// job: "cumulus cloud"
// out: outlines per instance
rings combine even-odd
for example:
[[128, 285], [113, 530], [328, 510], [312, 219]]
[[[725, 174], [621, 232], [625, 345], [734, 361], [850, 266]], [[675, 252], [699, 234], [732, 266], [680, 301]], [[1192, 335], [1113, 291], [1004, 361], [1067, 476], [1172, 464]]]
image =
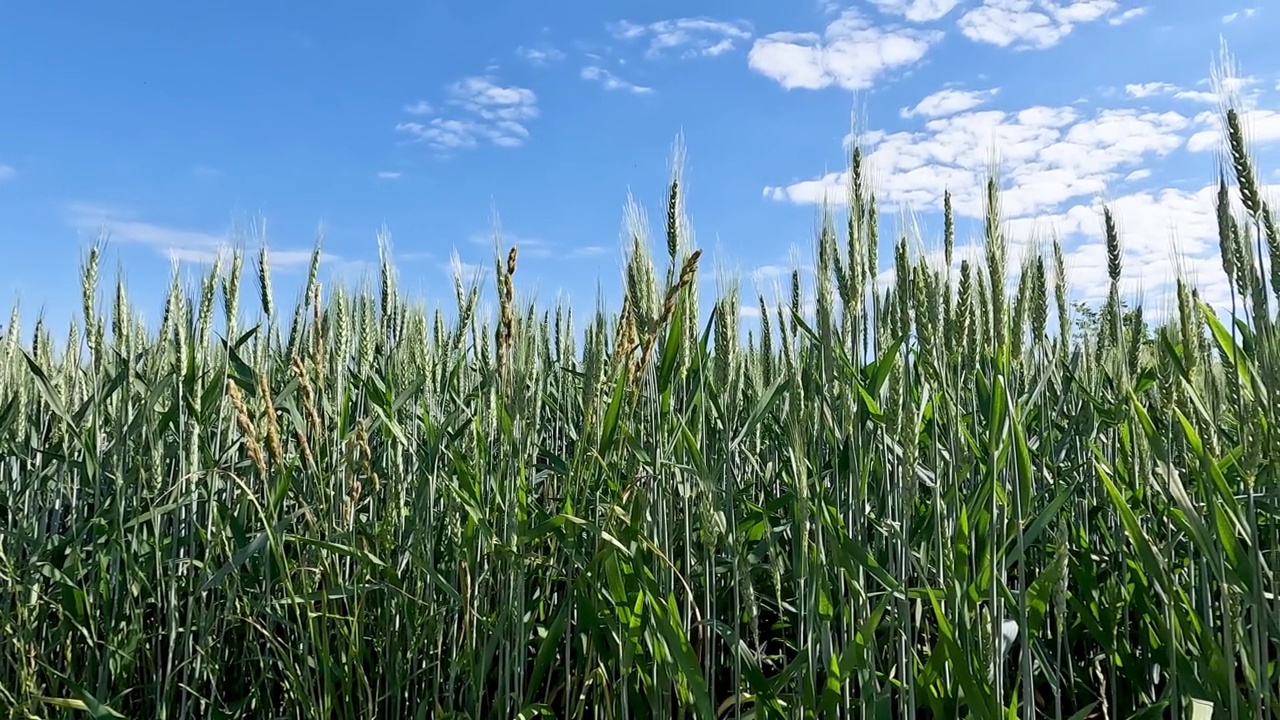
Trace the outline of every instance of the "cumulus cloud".
[[920, 116], [935, 118], [967, 111], [982, 105], [998, 93], [998, 89], [978, 90], [967, 90], [945, 89], [925, 97], [912, 108], [903, 108], [900, 112], [901, 116], [905, 118]]
[[849, 90], [869, 89], [883, 74], [909, 67], [920, 61], [944, 35], [939, 31], [910, 28], [877, 26], [856, 10], [848, 9], [828, 25], [822, 35], [815, 33], [778, 32], [756, 39], [749, 53], [748, 60], [752, 70], [777, 82], [787, 89], [822, 89], [833, 85]]
[[[983, 184], [993, 158], [998, 160], [1002, 210], [1017, 252], [1024, 251], [1029, 237], [1055, 232], [1068, 239], [1069, 255], [1080, 281], [1075, 287], [1082, 299], [1092, 301], [1106, 293], [1105, 253], [1097, 255], [1101, 234], [1101, 202], [1109, 197], [1112, 184], [1150, 177], [1145, 164], [1180, 148], [1195, 121], [1180, 114], [1112, 108], [1087, 115], [1072, 106], [1038, 106], [1018, 111], [972, 110], [927, 122], [921, 132], [880, 133], [867, 142], [867, 166], [883, 203], [911, 210], [941, 210], [943, 193], [949, 189], [957, 216], [976, 219], [984, 214]], [[1203, 191], [1141, 191], [1109, 200], [1130, 238], [1125, 262], [1132, 266], [1126, 288], [1158, 291], [1174, 277], [1171, 250], [1175, 237], [1179, 251], [1197, 258], [1211, 258], [1216, 228]], [[796, 202], [838, 201], [845, 191], [847, 173], [830, 173], [822, 177], [764, 190], [771, 199]], [[1212, 262], [1198, 269], [1211, 280]]]
[[[1048, 211], [1067, 201], [1102, 192], [1110, 182], [1140, 167], [1146, 159], [1166, 155], [1184, 144], [1182, 134], [1193, 121], [1175, 112], [1158, 113], [1119, 109], [1083, 116], [1077, 108], [1038, 106], [1016, 112], [972, 111], [928, 121], [922, 131], [872, 135], [867, 143], [867, 164], [882, 180], [879, 184], [882, 201], [915, 209], [940, 209], [944, 191], [950, 188], [956, 213], [977, 218], [983, 214], [982, 182], [995, 152], [1003, 167], [1004, 211], [1012, 218]], [[765, 190], [767, 197], [801, 203], [821, 202], [824, 197], [838, 198], [847, 179], [846, 173], [832, 173], [820, 178]]]
[[910, 21], [918, 23], [932, 22], [943, 18], [960, 4], [960, 0], [870, 0], [883, 13], [901, 16]]
[[[940, 211], [944, 191], [950, 189], [957, 216], [977, 222], [984, 212], [983, 184], [993, 158], [998, 160], [1002, 210], [1013, 261], [1029, 250], [1033, 239], [1063, 238], [1074, 298], [1092, 303], [1103, 301], [1108, 290], [1107, 263], [1102, 221], [1103, 204], [1112, 209], [1120, 227], [1124, 257], [1121, 291], [1125, 298], [1149, 301], [1148, 310], [1157, 315], [1180, 273], [1198, 287], [1204, 299], [1219, 308], [1228, 302], [1230, 289], [1221, 270], [1214, 205], [1216, 186], [1148, 187], [1154, 161], [1181, 149], [1214, 148], [1218, 138], [1213, 111], [1194, 115], [1119, 108], [1088, 112], [1073, 106], [1037, 106], [1014, 112], [971, 110], [929, 120], [922, 131], [862, 134], [868, 172], [886, 216], [890, 209]], [[766, 198], [795, 203], [840, 202], [846, 189], [848, 173], [829, 173], [821, 177], [763, 190]], [[1252, 110], [1244, 114], [1251, 144], [1280, 140], [1280, 112]], [[1135, 88], [1128, 94], [1139, 97], [1147, 90], [1172, 96], [1176, 87]], [[1273, 204], [1280, 195], [1280, 185], [1268, 185], [1263, 191]]]
[[457, 81], [446, 88], [446, 111], [439, 111], [429, 103], [421, 100], [405, 107], [405, 112], [424, 119], [398, 123], [396, 130], [440, 150], [475, 149], [483, 140], [500, 147], [515, 147], [523, 144], [530, 134], [525, 124], [539, 116], [536, 93], [525, 87], [500, 85], [493, 76], [474, 76]]
[[667, 20], [646, 24], [639, 24], [624, 20], [607, 26], [614, 38], [626, 41], [648, 40], [645, 56], [652, 59], [677, 51], [682, 58], [718, 56], [733, 50], [738, 42], [749, 40], [752, 36], [752, 24], [742, 20], [728, 21], [699, 17]]
[[[1168, 297], [1181, 270], [1198, 289], [1203, 299], [1220, 310], [1228, 306], [1230, 288], [1221, 267], [1214, 207], [1217, 186], [1210, 185], [1191, 190], [1169, 188], [1142, 191], [1104, 200], [1117, 219], [1123, 253], [1122, 293], [1129, 296], [1143, 295], [1150, 300]], [[1043, 230], [1054, 230], [1073, 240], [1067, 260], [1072, 269], [1071, 279], [1075, 292], [1083, 299], [1096, 302], [1104, 298], [1108, 289], [1107, 264], [1102, 222], [1103, 197], [1097, 197], [1035, 220], [1034, 226]], [[1029, 219], [1009, 223], [1012, 233], [1027, 232], [1033, 225]], [[1264, 195], [1274, 200], [1280, 191], [1280, 184], [1263, 187]], [[1232, 203], [1238, 213], [1240, 209], [1238, 194], [1233, 193]], [[1159, 303], [1147, 309], [1160, 311]]]
[[1111, 15], [1119, 6], [1118, 0], [983, 0], [981, 5], [970, 10], [960, 17], [958, 24], [963, 34], [973, 41], [1004, 47], [1019, 49], [1043, 49], [1056, 45], [1079, 25], [1094, 22], [1110, 15], [1121, 22], [1140, 15], [1141, 10], [1134, 15], [1132, 10], [1116, 15]]
[[598, 66], [587, 66], [581, 70], [580, 77], [586, 80], [600, 83], [606, 90], [621, 90], [635, 94], [647, 94], [652, 92], [652, 88], [635, 84], [621, 78], [610, 71]]
[[[1250, 146], [1262, 146], [1280, 141], [1280, 111], [1259, 109], [1240, 112], [1242, 127]], [[1211, 127], [1195, 133], [1188, 140], [1188, 149], [1194, 152], [1203, 152], [1222, 148], [1225, 137], [1221, 123], [1218, 118], [1210, 116], [1206, 118]]]

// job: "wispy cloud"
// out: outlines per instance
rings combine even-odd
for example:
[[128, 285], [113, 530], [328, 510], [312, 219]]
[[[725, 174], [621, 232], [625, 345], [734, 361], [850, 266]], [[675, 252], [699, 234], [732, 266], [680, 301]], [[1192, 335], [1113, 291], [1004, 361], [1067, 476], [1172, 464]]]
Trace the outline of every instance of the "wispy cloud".
[[492, 267], [479, 263], [464, 262], [456, 251], [451, 254], [449, 261], [439, 265], [442, 271], [465, 286], [474, 281], [478, 283], [483, 281], [487, 273], [492, 272]]
[[[1144, 99], [1161, 96], [1168, 96], [1178, 100], [1214, 105], [1220, 104], [1222, 98], [1218, 91], [1212, 90], [1197, 90], [1184, 88], [1168, 82], [1158, 81], [1124, 85], [1125, 94], [1137, 99]], [[1229, 76], [1216, 79], [1216, 84], [1219, 89], [1237, 98], [1244, 107], [1255, 107], [1259, 98], [1256, 88], [1260, 81], [1254, 77], [1240, 77]], [[1205, 78], [1196, 83], [1202, 87], [1213, 87], [1215, 83], [1214, 79]]]
[[1171, 93], [1177, 91], [1177, 86], [1166, 82], [1150, 82], [1144, 83], [1129, 84], [1125, 86], [1125, 92], [1130, 96], [1136, 98], [1145, 98], [1157, 95]]
[[16, 170], [11, 166], [3, 164], [0, 164], [0, 181], [4, 181], [13, 178], [16, 174]]
[[565, 59], [566, 54], [551, 45], [542, 45], [530, 47], [526, 46], [521, 46], [516, 49], [516, 54], [528, 62], [535, 65], [544, 65]]
[[752, 36], [752, 24], [742, 20], [726, 21], [703, 17], [695, 17], [660, 21], [644, 25], [624, 20], [609, 25], [608, 29], [615, 38], [626, 41], [648, 40], [645, 57], [654, 59], [670, 52], [679, 52], [680, 57], [685, 58], [718, 56], [733, 50], [738, 42], [749, 40]]
[[[609, 247], [598, 245], [590, 245], [571, 248], [565, 248], [559, 243], [536, 237], [525, 236], [502, 230], [497, 235], [498, 250], [504, 258], [508, 249], [513, 246], [518, 247], [519, 258], [540, 259], [579, 259], [598, 256], [609, 252]], [[469, 244], [488, 249], [493, 249], [496, 237], [491, 233], [475, 233], [468, 238]]]
[[1143, 16], [1150, 10], [1150, 6], [1142, 6], [1129, 9], [1117, 14], [1113, 15], [1108, 18], [1108, 24], [1114, 26], [1118, 26], [1142, 16]]
[[399, 122], [396, 130], [441, 151], [476, 148], [482, 140], [501, 147], [521, 146], [530, 135], [526, 123], [540, 116], [536, 95], [532, 90], [514, 85], [503, 86], [492, 76], [472, 76], [447, 86], [445, 105], [450, 112], [439, 110], [426, 101], [418, 101], [405, 107], [406, 113], [423, 119]]
[[421, 116], [433, 114], [436, 111], [432, 105], [424, 100], [420, 100], [407, 105], [403, 109], [408, 114], [417, 116]]
[[1230, 24], [1241, 18], [1247, 19], [1252, 17], [1258, 12], [1258, 8], [1253, 7], [1251, 8], [1247, 8], [1241, 11], [1232, 12], [1222, 17], [1222, 22], [1225, 24]]
[[580, 76], [584, 79], [600, 83], [606, 90], [622, 90], [636, 94], [647, 94], [653, 91], [651, 87], [634, 84], [619, 77], [608, 70], [598, 66], [588, 66], [581, 69]]
[[908, 118], [918, 116], [933, 118], [950, 115], [970, 110], [985, 103], [998, 93], [998, 89], [976, 90], [967, 90], [945, 89], [925, 97], [913, 107], [900, 110], [901, 117]]
[[380, 171], [377, 174], [378, 179], [391, 180], [401, 179], [403, 173], [396, 171]]
[[[65, 218], [72, 227], [87, 232], [106, 235], [109, 240], [144, 247], [159, 255], [180, 263], [207, 264], [227, 255], [242, 240], [230, 231], [219, 232], [171, 226], [145, 221], [132, 211], [116, 207], [84, 202], [74, 202], [64, 206]], [[269, 262], [276, 268], [287, 269], [305, 266], [310, 262], [311, 248], [268, 248]], [[338, 261], [339, 256], [323, 252], [321, 259], [325, 262]]]
[[[503, 230], [497, 238], [500, 249], [504, 252], [512, 246], [517, 246], [520, 257], [542, 258], [552, 256], [555, 244], [541, 239], [517, 235]], [[477, 233], [468, 239], [472, 244], [487, 247], [493, 247], [495, 242], [493, 234], [481, 234]]]
[[595, 257], [603, 255], [609, 251], [607, 247], [599, 245], [588, 245], [579, 247], [572, 250], [568, 253], [568, 257], [573, 258]]

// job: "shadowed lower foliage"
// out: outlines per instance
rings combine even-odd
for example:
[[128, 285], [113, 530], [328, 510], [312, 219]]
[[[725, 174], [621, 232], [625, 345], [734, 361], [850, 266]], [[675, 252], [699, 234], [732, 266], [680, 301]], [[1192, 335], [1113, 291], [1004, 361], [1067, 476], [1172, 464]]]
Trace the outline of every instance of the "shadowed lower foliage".
[[[1230, 176], [1223, 174], [1219, 218], [1224, 264], [1235, 290], [1230, 308], [1207, 308], [1187, 281], [1177, 284], [1176, 313], [1152, 327], [1140, 307], [1121, 311], [1122, 242], [1109, 211], [1105, 215], [1112, 292], [1083, 332], [1073, 334], [1060, 244], [1012, 257], [991, 179], [984, 256], [953, 268], [954, 226], [948, 211], [941, 271], [916, 257], [903, 239], [893, 246], [894, 284], [877, 287], [878, 221], [857, 150], [841, 229], [829, 213], [818, 238], [813, 298], [793, 272], [788, 301], [746, 300], [728, 283], [708, 313], [697, 308], [697, 268], [676, 176], [666, 211], [666, 272], [659, 271], [637, 216], [621, 313], [598, 313], [579, 329], [568, 307], [519, 306], [516, 251], [494, 257], [500, 315], [492, 326], [477, 313], [479, 289], [456, 282], [457, 314], [429, 313], [403, 300], [386, 256], [378, 292], [321, 291], [317, 254], [290, 323], [281, 325], [264, 252], [256, 266], [261, 315], [250, 327], [239, 322], [242, 254], [212, 268], [191, 294], [174, 281], [158, 333], [139, 323], [120, 284], [110, 312], [98, 314], [98, 250], [84, 264], [84, 314], [58, 353], [46, 324], [21, 335], [15, 315], [0, 346], [0, 714], [10, 717], [251, 718], [1155, 718], [1181, 714], [1192, 698], [1213, 703], [1220, 717], [1264, 719], [1280, 711], [1280, 628], [1274, 567], [1280, 545], [1276, 414], [1280, 240], [1231, 112]], [[742, 343], [739, 307], [761, 314]], [[1238, 189], [1244, 213], [1231, 212], [1228, 183]]]

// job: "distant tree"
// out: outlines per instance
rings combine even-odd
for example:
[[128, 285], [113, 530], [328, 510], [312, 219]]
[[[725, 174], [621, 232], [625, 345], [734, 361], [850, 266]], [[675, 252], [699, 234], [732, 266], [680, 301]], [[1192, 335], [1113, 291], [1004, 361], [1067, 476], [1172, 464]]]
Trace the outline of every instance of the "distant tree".
[[[1084, 302], [1076, 302], [1073, 306], [1075, 314], [1073, 341], [1079, 342], [1086, 340], [1094, 343], [1100, 332], [1103, 314], [1101, 306], [1093, 307]], [[1143, 315], [1140, 308], [1130, 308], [1127, 302], [1121, 300], [1121, 328], [1125, 338], [1131, 337], [1137, 331], [1144, 349], [1155, 342], [1155, 333], [1153, 328]]]

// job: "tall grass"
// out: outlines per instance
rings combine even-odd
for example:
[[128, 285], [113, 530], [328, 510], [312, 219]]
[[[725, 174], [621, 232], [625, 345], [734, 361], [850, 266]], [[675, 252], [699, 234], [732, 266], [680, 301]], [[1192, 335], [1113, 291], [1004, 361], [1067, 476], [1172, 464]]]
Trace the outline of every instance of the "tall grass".
[[[1104, 216], [1111, 288], [1095, 331], [1073, 334], [1063, 247], [1055, 241], [1014, 259], [990, 179], [983, 255], [954, 265], [955, 231], [948, 195], [941, 270], [900, 239], [892, 244], [893, 284], [880, 287], [878, 207], [855, 147], [845, 212], [829, 212], [818, 236], [812, 298], [794, 272], [786, 301], [744, 297], [728, 282], [710, 310], [697, 308], [700, 251], [691, 246], [678, 174], [670, 182], [662, 260], [635, 212], [622, 311], [578, 320], [567, 305], [543, 310], [519, 298], [517, 248], [494, 258], [500, 313], [492, 326], [479, 313], [479, 287], [455, 282], [455, 317], [408, 303], [385, 253], [376, 291], [320, 287], [318, 248], [291, 316], [273, 298], [267, 253], [253, 264], [260, 313], [242, 323], [243, 254], [211, 269], [191, 293], [173, 281], [158, 332], [147, 331], [118, 282], [109, 311], [98, 310], [99, 251], [84, 261], [84, 309], [59, 354], [47, 323], [21, 331], [15, 314], [0, 346], [0, 713], [23, 719], [75, 711], [101, 718], [611, 718], [1168, 717], [1205, 700], [1224, 718], [1271, 718], [1280, 710], [1280, 633], [1275, 566], [1280, 545], [1276, 412], [1280, 235], [1260, 190], [1235, 110], [1225, 112], [1231, 147], [1217, 208], [1231, 308], [1208, 308], [1184, 278], [1168, 321], [1154, 327], [1121, 307], [1122, 239], [1109, 209]], [[759, 323], [741, 343], [739, 306], [759, 307]], [[1230, 209], [1233, 186], [1245, 212]]]

